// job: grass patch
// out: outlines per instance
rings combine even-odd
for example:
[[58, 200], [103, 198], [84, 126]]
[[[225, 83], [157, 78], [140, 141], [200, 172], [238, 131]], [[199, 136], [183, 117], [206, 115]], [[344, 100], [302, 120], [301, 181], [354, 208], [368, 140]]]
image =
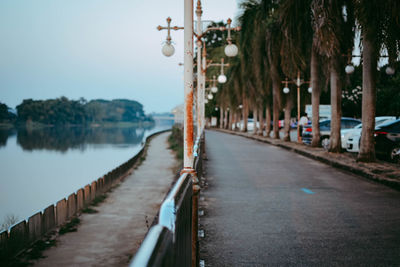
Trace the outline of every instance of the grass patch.
[[80, 222], [80, 219], [76, 217], [71, 220], [71, 221], [67, 223], [59, 229], [59, 234], [62, 235], [69, 232], [75, 232], [77, 231], [77, 227]]
[[172, 131], [168, 139], [169, 144], [170, 146], [168, 147], [176, 153], [176, 155], [177, 159], [182, 160], [183, 160], [183, 131], [181, 127], [176, 125], [174, 125], [172, 129]]
[[103, 202], [104, 202], [107, 197], [107, 195], [105, 194], [98, 196], [91, 202], [92, 207], [93, 206], [97, 206]]
[[30, 260], [35, 259], [44, 258], [42, 254], [44, 250], [45, 250], [56, 245], [56, 241], [54, 240], [49, 240], [43, 241], [45, 240], [38, 240], [34, 245], [31, 250], [27, 252], [27, 254]]
[[83, 209], [82, 212], [83, 213], [93, 214], [98, 213], [98, 211], [90, 207], [87, 207]]

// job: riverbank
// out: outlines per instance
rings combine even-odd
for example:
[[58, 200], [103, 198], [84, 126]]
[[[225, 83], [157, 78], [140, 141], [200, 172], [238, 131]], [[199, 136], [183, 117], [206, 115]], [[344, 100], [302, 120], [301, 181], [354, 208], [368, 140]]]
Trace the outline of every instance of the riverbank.
[[126, 177], [124, 181], [110, 193], [103, 203], [96, 207], [97, 213], [89, 214], [84, 214], [79, 217], [80, 221], [77, 231], [60, 236], [56, 240], [56, 246], [46, 250], [43, 254], [45, 258], [34, 261], [34, 266], [114, 266], [127, 265], [141, 243], [157, 212], [162, 201], [169, 189], [174, 179], [174, 174], [171, 169], [176, 161], [174, 153], [168, 149], [167, 140], [169, 133], [163, 133], [154, 137], [151, 141], [148, 149], [146, 158], [138, 168], [134, 170], [132, 174]]

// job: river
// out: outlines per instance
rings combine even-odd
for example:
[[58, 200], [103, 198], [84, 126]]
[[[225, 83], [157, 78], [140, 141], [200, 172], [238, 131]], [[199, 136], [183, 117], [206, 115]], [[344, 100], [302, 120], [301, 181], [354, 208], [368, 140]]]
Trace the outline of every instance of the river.
[[75, 127], [67, 128], [48, 128], [30, 131], [24, 130], [0, 130], [0, 225], [12, 218], [19, 221], [25, 219], [51, 205], [97, 179], [137, 154], [140, 150], [146, 137], [155, 132], [171, 128], [172, 122], [163, 123], [145, 127], [110, 127], [104, 128], [100, 127], [94, 128]]

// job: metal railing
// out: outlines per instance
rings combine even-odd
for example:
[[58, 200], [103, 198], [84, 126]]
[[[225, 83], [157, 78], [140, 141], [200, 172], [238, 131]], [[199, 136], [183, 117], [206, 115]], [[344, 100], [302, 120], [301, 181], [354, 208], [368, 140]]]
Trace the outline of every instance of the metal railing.
[[193, 168], [196, 173], [185, 173], [181, 175], [166, 198], [163, 202], [160, 209], [158, 224], [152, 227], [149, 231], [130, 265], [131, 267], [158, 266], [198, 266], [198, 249], [197, 228], [198, 222], [197, 211], [199, 189], [196, 174], [201, 174], [202, 170], [202, 149], [204, 142], [202, 144], [202, 138], [197, 138], [194, 148], [194, 164]]

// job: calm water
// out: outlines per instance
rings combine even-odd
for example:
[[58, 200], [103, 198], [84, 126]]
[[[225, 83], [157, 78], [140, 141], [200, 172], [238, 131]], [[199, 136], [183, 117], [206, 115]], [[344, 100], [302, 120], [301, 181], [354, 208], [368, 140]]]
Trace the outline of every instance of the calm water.
[[23, 130], [19, 131], [0, 131], [0, 225], [6, 217], [12, 215], [21, 220], [26, 219], [30, 216], [76, 191], [80, 188], [102, 176], [134, 156], [140, 149], [145, 138], [150, 134], [172, 127], [169, 122], [145, 128], [92, 128], [86, 129], [81, 127], [62, 129], [52, 128], [30, 131]]

